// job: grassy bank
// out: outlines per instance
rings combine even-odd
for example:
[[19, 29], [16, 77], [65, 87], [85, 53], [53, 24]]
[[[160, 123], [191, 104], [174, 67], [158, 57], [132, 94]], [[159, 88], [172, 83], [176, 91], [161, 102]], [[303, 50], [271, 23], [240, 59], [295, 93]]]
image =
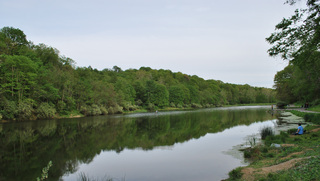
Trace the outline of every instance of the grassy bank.
[[269, 181], [280, 180], [278, 181], [287, 180], [320, 180], [320, 148], [319, 144], [320, 136], [319, 114], [301, 113], [302, 112], [293, 111], [293, 113], [305, 118], [306, 120], [314, 123], [314, 125], [305, 127], [306, 133], [303, 135], [296, 136], [291, 134], [297, 130], [295, 129], [282, 132], [278, 135], [270, 135], [265, 138], [263, 144], [244, 150], [244, 154], [246, 158], [252, 160], [252, 162], [249, 166], [236, 168], [229, 173], [229, 180], [244, 180], [248, 181], [255, 180], [262, 180]]

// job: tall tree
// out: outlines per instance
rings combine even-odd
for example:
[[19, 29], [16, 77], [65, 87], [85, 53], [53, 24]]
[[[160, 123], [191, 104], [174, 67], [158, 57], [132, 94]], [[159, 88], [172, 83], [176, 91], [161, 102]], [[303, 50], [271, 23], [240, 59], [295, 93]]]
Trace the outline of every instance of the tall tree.
[[[266, 40], [273, 46], [268, 51], [270, 56], [275, 56], [280, 55], [285, 60], [289, 60], [289, 66], [294, 66], [294, 77], [300, 77], [300, 84], [295, 84], [293, 92], [299, 92], [302, 94], [300, 100], [308, 101], [320, 99], [320, 60], [320, 54], [319, 50], [320, 46], [320, 7], [319, 0], [307, 0], [307, 9], [296, 10], [294, 15], [289, 18], [284, 18], [280, 23], [276, 25], [276, 32], [272, 33]], [[293, 4], [297, 1], [294, 0], [288, 0], [287, 3]], [[300, 91], [306, 89], [310, 90], [302, 92]], [[281, 86], [278, 82], [275, 86]], [[292, 83], [297, 80], [291, 79]]]
[[0, 54], [15, 55], [21, 54], [19, 52], [19, 51], [21, 47], [28, 45], [28, 42], [24, 33], [24, 32], [17, 28], [9, 27], [3, 27], [0, 31]]

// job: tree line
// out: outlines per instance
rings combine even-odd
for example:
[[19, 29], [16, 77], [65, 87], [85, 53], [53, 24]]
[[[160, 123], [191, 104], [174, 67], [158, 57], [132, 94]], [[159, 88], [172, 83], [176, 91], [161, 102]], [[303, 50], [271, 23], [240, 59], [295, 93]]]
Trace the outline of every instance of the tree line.
[[122, 113], [124, 111], [133, 111], [139, 109], [153, 110], [170, 107], [175, 108], [194, 108], [253, 103], [270, 103], [275, 102], [275, 93], [273, 89], [254, 87], [247, 85], [228, 84], [218, 80], [205, 80], [195, 75], [187, 75], [180, 72], [174, 72], [162, 69], [156, 70], [149, 67], [142, 67], [138, 69], [123, 70], [116, 65], [111, 69], [98, 70], [91, 67], [75, 67], [75, 61], [60, 54], [58, 50], [45, 44], [36, 45], [27, 39], [23, 31], [17, 28], [9, 27], [3, 27], [0, 31], [0, 118], [8, 120], [29, 120], [53, 118], [59, 115], [82, 114], [86, 116]]
[[[277, 98], [287, 103], [291, 103], [300, 102], [301, 104], [314, 105], [320, 105], [320, 54], [319, 50], [320, 46], [320, 7], [319, 0], [307, 0], [306, 2], [307, 8], [303, 9], [297, 9], [291, 17], [285, 18], [274, 28], [277, 30], [266, 39], [272, 46], [268, 51], [270, 56], [280, 56], [289, 62], [287, 67], [277, 73], [274, 78], [275, 86], [277, 94]], [[287, 3], [291, 4], [295, 4], [298, 0], [287, 0]]]

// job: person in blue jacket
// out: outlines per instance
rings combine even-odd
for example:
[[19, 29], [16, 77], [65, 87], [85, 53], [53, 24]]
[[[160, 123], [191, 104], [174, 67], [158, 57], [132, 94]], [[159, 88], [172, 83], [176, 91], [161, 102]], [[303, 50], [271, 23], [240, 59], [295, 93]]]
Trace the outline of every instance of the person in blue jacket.
[[301, 123], [299, 123], [298, 126], [297, 133], [296, 131], [295, 135], [302, 135], [304, 131], [303, 130], [303, 126], [302, 128]]

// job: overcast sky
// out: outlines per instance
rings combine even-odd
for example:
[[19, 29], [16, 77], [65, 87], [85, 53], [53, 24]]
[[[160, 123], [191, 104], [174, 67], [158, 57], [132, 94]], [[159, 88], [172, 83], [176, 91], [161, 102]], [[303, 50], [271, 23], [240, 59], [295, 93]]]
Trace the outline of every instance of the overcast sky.
[[274, 75], [288, 64], [279, 58], [268, 57], [267, 50], [270, 46], [265, 40], [274, 30], [275, 25], [281, 21], [283, 17], [289, 17], [301, 4], [291, 6], [284, 4], [284, 0], [144, 0], [0, 0], [0, 27], [9, 26], [21, 29], [27, 35], [27, 39], [32, 41], [36, 44], [43, 43], [58, 49], [61, 55], [71, 58], [76, 61], [76, 66], [83, 67], [90, 66], [99, 70], [106, 68], [112, 68], [115, 64], [124, 70], [132, 68], [137, 69], [143, 66], [155, 69], [168, 69], [174, 72], [180, 72], [190, 75], [196, 75], [205, 79], [213, 79], [225, 82], [272, 88]]

